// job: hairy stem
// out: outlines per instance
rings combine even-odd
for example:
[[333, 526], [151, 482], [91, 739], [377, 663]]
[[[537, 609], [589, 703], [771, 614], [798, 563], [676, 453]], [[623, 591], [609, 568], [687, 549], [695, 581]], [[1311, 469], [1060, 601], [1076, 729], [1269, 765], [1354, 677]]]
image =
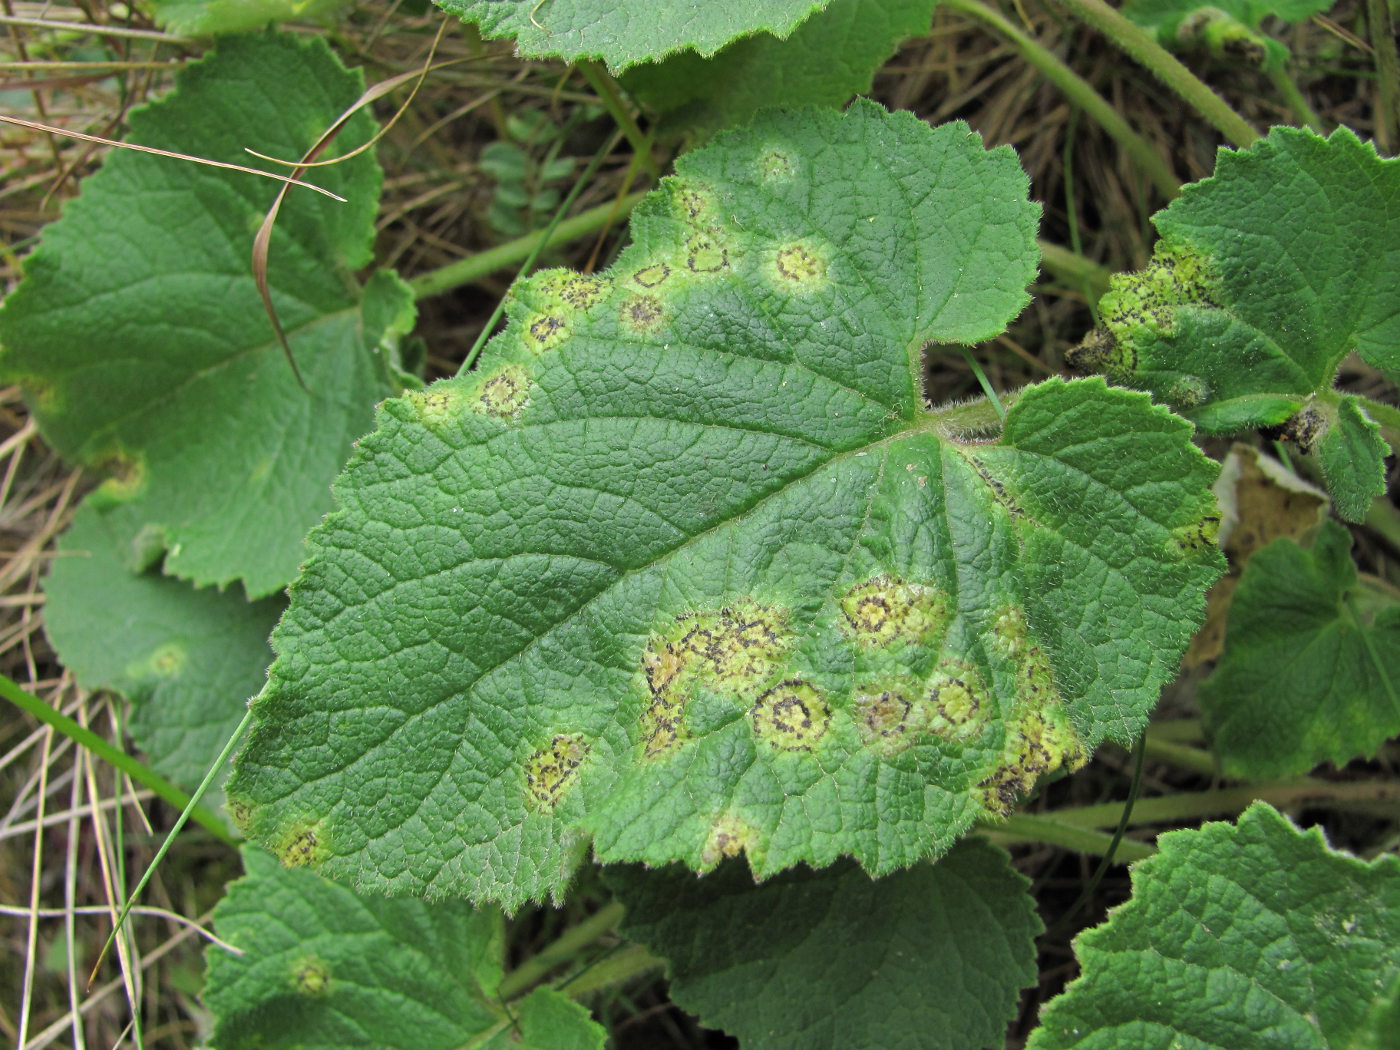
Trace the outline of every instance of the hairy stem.
[[575, 957], [579, 951], [610, 931], [622, 916], [624, 909], [621, 903], [614, 900], [586, 919], [565, 931], [559, 938], [506, 975], [497, 989], [500, 997], [507, 1000], [517, 997], [541, 981], [551, 970]]
[[[980, 824], [978, 830], [990, 840], [1005, 845], [1016, 843], [1046, 843], [1101, 857], [1114, 848], [1114, 836], [1060, 821], [1058, 812], [1052, 817], [1022, 813], [1014, 814], [1004, 822]], [[1153, 855], [1157, 850], [1152, 845], [1124, 837], [1117, 844], [1114, 854], [1126, 862], [1137, 861]], [[1121, 803], [1109, 804], [1114, 811], [1113, 818], [1102, 823], [1106, 825], [1116, 824], [1124, 809]], [[1140, 800], [1136, 805], [1140, 811], [1142, 804]]]
[[1033, 39], [1000, 13], [976, 0], [947, 0], [948, 5], [989, 25], [1013, 44], [1027, 61], [1042, 73], [1074, 104], [1090, 116], [1123, 148], [1162, 195], [1169, 200], [1179, 193], [1180, 183], [1153, 145], [1132, 129], [1120, 113], [1085, 80], [1073, 71], [1057, 56]]
[[1397, 52], [1390, 10], [1387, 0], [1367, 0], [1367, 19], [1368, 35], [1374, 49], [1377, 74], [1377, 91], [1374, 124], [1374, 135], [1377, 144], [1385, 154], [1394, 149], [1397, 117], [1397, 94], [1400, 90], [1400, 57]]
[[1100, 32], [1120, 49], [1151, 72], [1234, 145], [1243, 148], [1259, 138], [1261, 134], [1218, 95], [1164, 48], [1146, 31], [1100, 0], [1060, 0], [1076, 18]]

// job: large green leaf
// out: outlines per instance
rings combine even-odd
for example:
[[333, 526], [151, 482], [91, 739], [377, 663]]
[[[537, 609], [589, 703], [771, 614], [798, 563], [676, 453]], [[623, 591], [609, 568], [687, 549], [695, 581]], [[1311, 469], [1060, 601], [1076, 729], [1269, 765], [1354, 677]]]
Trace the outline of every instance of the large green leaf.
[[849, 861], [820, 871], [797, 868], [758, 886], [741, 863], [731, 861], [701, 880], [676, 866], [655, 872], [635, 867], [608, 870], [608, 880], [628, 910], [621, 931], [667, 960], [672, 999], [706, 1023], [738, 1035], [745, 1050], [881, 1048], [885, 1050], [977, 1050], [1002, 1044], [1021, 989], [1035, 981], [1035, 937], [1042, 931], [1024, 878], [1011, 869], [1005, 852], [976, 839], [964, 841], [935, 865], [921, 864], [874, 882]]
[[1372, 755], [1388, 737], [1400, 734], [1400, 603], [1359, 585], [1347, 531], [1335, 522], [1326, 522], [1311, 551], [1286, 538], [1278, 539], [1250, 558], [1231, 603], [1223, 656], [1213, 675], [1201, 687], [1200, 700], [1213, 742], [1227, 771], [1244, 777], [1264, 778], [1303, 773], [1325, 760], [1342, 764], [1359, 755]]
[[505, 959], [501, 915], [473, 909], [462, 901], [426, 902], [361, 895], [308, 871], [283, 868], [270, 854], [251, 847], [243, 853], [247, 874], [232, 885], [214, 912], [215, 932], [240, 955], [214, 944], [206, 950], [208, 969], [204, 998], [216, 1021], [211, 1044], [221, 1050], [321, 1050], [371, 1046], [379, 1050], [450, 1050], [466, 1046], [522, 1050], [601, 1050], [606, 1032], [583, 1009], [552, 990], [540, 989], [509, 1007], [497, 996]]
[[1394, 1047], [1400, 1008], [1400, 859], [1386, 855], [1369, 864], [1330, 849], [1317, 830], [1302, 832], [1265, 803], [1254, 803], [1235, 826], [1218, 822], [1161, 836], [1161, 854], [1133, 867], [1133, 898], [1075, 942], [1083, 974], [1045, 1008], [1026, 1050], [1165, 1050], [1184, 1046], [1198, 1050], [1316, 1050]]
[[741, 123], [758, 110], [776, 105], [837, 105], [870, 88], [874, 71], [889, 57], [901, 40], [927, 32], [936, 0], [831, 0], [827, 7], [802, 23], [784, 40], [764, 32], [738, 40], [708, 59], [689, 51], [631, 69], [622, 81], [629, 91], [669, 117], [674, 125], [697, 127], [707, 131]]
[[[302, 189], [289, 194], [272, 240], [269, 279], [275, 304], [311, 393], [298, 388], [259, 299], [250, 265], [252, 239], [278, 188], [270, 179], [117, 150], [44, 234], [40, 248], [26, 260], [24, 280], [0, 312], [0, 375], [21, 383], [45, 436], [64, 456], [111, 473], [106, 498], [126, 502], [133, 524], [161, 537], [166, 571], [205, 585], [242, 580], [254, 597], [280, 590], [296, 572], [305, 531], [330, 507], [329, 486], [358, 436], [370, 427], [374, 402], [397, 389], [385, 336], [405, 329], [413, 312], [407, 291], [391, 274], [379, 273], [361, 290], [352, 273], [368, 262], [381, 174], [369, 153], [315, 172], [316, 181], [350, 199], [342, 205]], [[299, 157], [361, 92], [361, 77], [344, 70], [321, 40], [266, 35], [225, 39], [213, 54], [182, 71], [173, 93], [131, 114], [131, 141], [228, 162], [248, 162], [245, 145], [281, 157]], [[364, 115], [351, 119], [336, 146], [349, 148], [369, 138], [374, 124]]]
[[763, 31], [784, 38], [801, 22], [831, 0], [706, 0], [661, 0], [645, 5], [607, 0], [433, 0], [442, 9], [478, 24], [484, 37], [514, 36], [520, 54], [533, 57], [558, 56], [568, 59], [601, 58], [615, 71], [689, 48], [709, 57], [735, 39]]
[[199, 784], [246, 712], [246, 701], [261, 690], [272, 654], [266, 640], [286, 604], [278, 597], [249, 603], [237, 587], [221, 593], [211, 589], [200, 590], [155, 572], [137, 574], [127, 571], [133, 537], [115, 520], [85, 503], [62, 540], [45, 587], [45, 627], [64, 665], [84, 688], [116, 690], [134, 703], [129, 731], [157, 771], [189, 789]]
[[599, 858], [710, 867], [742, 849], [758, 875], [850, 854], [878, 873], [945, 851], [981, 815], [1007, 812], [1039, 774], [1140, 729], [1201, 614], [1203, 589], [1218, 573], [1210, 463], [1190, 445], [1190, 427], [1139, 393], [1055, 380], [1020, 394], [1001, 428], [987, 404], [928, 410], [920, 388], [924, 344], [990, 337], [1020, 308], [1036, 261], [1035, 210], [1010, 149], [990, 151], [961, 123], [937, 128], [872, 105], [766, 117], [694, 154], [636, 212], [633, 244], [606, 275], [540, 274], [515, 289], [508, 330], [493, 341], [478, 371], [388, 403], [336, 488], [341, 508], [318, 529], [274, 646], [280, 652], [233, 780], [245, 828], [277, 851], [368, 886], [518, 902], [562, 893], [590, 841]]
[[1383, 159], [1345, 127], [1325, 139], [1305, 129], [1279, 127], [1246, 151], [1220, 151], [1215, 175], [1185, 188], [1181, 197], [1153, 219], [1162, 235], [1149, 266], [1140, 273], [1116, 277], [1100, 308], [1104, 326], [1071, 356], [1078, 365], [1103, 371], [1116, 381], [1150, 391], [1211, 433], [1289, 422], [1291, 434], [1310, 445], [1337, 424], [1341, 395], [1332, 389], [1339, 364], [1353, 351], [1395, 381], [1400, 381], [1400, 159]]

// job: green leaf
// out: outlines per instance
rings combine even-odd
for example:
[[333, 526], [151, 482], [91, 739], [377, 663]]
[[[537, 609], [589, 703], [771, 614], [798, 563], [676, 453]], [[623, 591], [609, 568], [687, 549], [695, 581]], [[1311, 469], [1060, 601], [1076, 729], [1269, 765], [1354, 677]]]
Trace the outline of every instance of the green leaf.
[[[46, 231], [20, 286], [0, 311], [0, 376], [21, 383], [45, 437], [66, 457], [112, 474], [103, 494], [168, 549], [165, 571], [207, 585], [242, 580], [254, 597], [280, 590], [297, 571], [305, 532], [330, 506], [329, 486], [359, 435], [371, 427], [373, 402], [398, 389], [389, 337], [412, 323], [410, 293], [393, 275], [380, 272], [361, 290], [352, 274], [369, 260], [381, 174], [369, 154], [314, 172], [317, 182], [350, 198], [344, 205], [299, 188], [289, 193], [271, 242], [271, 292], [311, 394], [298, 388], [259, 300], [250, 266], [252, 238], [279, 185], [266, 179], [118, 149]], [[132, 141], [224, 161], [249, 162], [244, 145], [281, 157], [299, 157], [360, 93], [362, 79], [344, 70], [320, 40], [265, 35], [224, 39], [214, 53], [181, 72], [174, 92], [131, 115]], [[351, 120], [335, 145], [348, 150], [371, 135], [373, 122], [363, 114]]]
[[515, 37], [518, 53], [530, 57], [558, 56], [568, 60], [600, 58], [616, 71], [684, 49], [692, 49], [707, 58], [734, 40], [761, 31], [784, 37], [812, 13], [825, 7], [830, 0], [713, 0], [658, 0], [646, 6], [609, 0], [433, 0], [443, 10], [476, 23], [485, 38]]
[[262, 688], [272, 653], [266, 640], [286, 604], [279, 598], [249, 603], [239, 591], [200, 590], [155, 572], [133, 574], [125, 568], [133, 538], [117, 521], [85, 502], [61, 542], [46, 584], [45, 627], [61, 660], [84, 688], [117, 690], [133, 702], [133, 717], [127, 728], [156, 771], [189, 790], [199, 784], [245, 714], [247, 700]]
[[890, 57], [900, 41], [928, 31], [935, 0], [832, 0], [826, 8], [807, 19], [784, 40], [764, 32], [738, 40], [708, 59], [687, 51], [658, 62], [636, 66], [625, 75], [622, 82], [632, 94], [670, 117], [673, 124], [712, 130], [744, 122], [758, 110], [778, 104], [837, 106], [870, 88], [874, 71]]
[[[544, 988], [507, 1010], [497, 995], [503, 968], [503, 925], [498, 912], [474, 910], [463, 901], [422, 902], [362, 895], [305, 870], [285, 868], [260, 849], [244, 849], [245, 876], [233, 884], [214, 912], [215, 932], [241, 955], [212, 943], [206, 950], [208, 972], [204, 1000], [216, 1019], [211, 1044], [222, 1050], [292, 1047], [308, 1050], [371, 1046], [385, 1050], [453, 1050], [465, 1046], [516, 1047], [525, 1050], [601, 1050], [603, 1031], [583, 1008]], [[513, 1029], [517, 1021], [524, 1033], [523, 1044]]]
[[1335, 417], [1323, 430], [1317, 442], [1318, 461], [1339, 515], [1348, 521], [1359, 522], [1365, 519], [1374, 498], [1385, 494], [1387, 487], [1385, 460], [1390, 452], [1377, 424], [1372, 420], [1354, 397], [1343, 396], [1337, 404]]
[[987, 151], [965, 125], [928, 125], [864, 102], [848, 110], [771, 114], [693, 154], [635, 212], [634, 243], [605, 275], [539, 274], [514, 289], [508, 329], [491, 343], [478, 370], [386, 405], [336, 488], [341, 509], [313, 534], [306, 568], [274, 644], [279, 654], [234, 779], [251, 835], [364, 886], [519, 902], [562, 894], [590, 842], [597, 858], [708, 868], [742, 849], [759, 876], [848, 854], [881, 873], [945, 851], [983, 814], [1006, 813], [1042, 772], [1079, 762], [1104, 736], [1130, 740], [1175, 669], [1221, 561], [1210, 539], [1215, 467], [1190, 445], [1190, 426], [1140, 395], [1092, 381], [1042, 383], [1017, 397], [1001, 433], [987, 404], [928, 410], [921, 393], [923, 344], [990, 337], [1021, 307], [1036, 263], [1035, 209], [1010, 149]]
[[1378, 158], [1373, 146], [1341, 127], [1326, 139], [1304, 129], [1275, 127], [1266, 138], [1244, 151], [1220, 151], [1215, 175], [1185, 188], [1181, 197], [1153, 218], [1162, 236], [1145, 271], [1115, 278], [1099, 309], [1105, 325], [1071, 357], [1077, 366], [1106, 372], [1114, 381], [1150, 391], [1210, 433], [1283, 423], [1315, 399], [1336, 400], [1332, 387], [1339, 364], [1354, 350], [1394, 381], [1400, 380], [1400, 160]]
[[876, 881], [845, 860], [826, 870], [793, 869], [757, 886], [742, 864], [732, 861], [700, 880], [682, 869], [610, 868], [606, 877], [628, 910], [620, 931], [667, 959], [673, 1000], [708, 1025], [738, 1036], [746, 1050], [799, 1046], [812, 1050], [865, 1046], [901, 1050], [974, 1050], [1002, 1044], [1021, 989], [1035, 981], [1035, 938], [1043, 929], [1026, 890], [1029, 882], [1011, 868], [1005, 851], [975, 839], [963, 842], [935, 865], [921, 864]]
[[161, 27], [175, 33], [187, 35], [210, 35], [241, 32], [258, 29], [270, 24], [292, 21], [325, 21], [347, 6], [347, 0], [153, 0], [154, 17]]
[[1160, 836], [1160, 854], [1133, 867], [1133, 897], [1103, 925], [1081, 935], [1075, 943], [1083, 973], [1042, 1010], [1042, 1026], [1033, 1033], [1026, 1050], [1164, 1050], [1168, 1047], [1228, 1050], [1324, 1050], [1328, 1048], [1393, 1046], [1400, 981], [1400, 859], [1386, 855], [1368, 864], [1329, 848], [1318, 831], [1301, 831], [1265, 803], [1255, 802], [1234, 825], [1219, 822]]
[[1357, 756], [1374, 754], [1385, 740], [1400, 732], [1400, 605], [1360, 586], [1349, 552], [1351, 539], [1344, 527], [1325, 521], [1311, 551], [1286, 538], [1276, 540], [1250, 558], [1230, 606], [1223, 658], [1198, 693], [1210, 735], [1227, 771], [1242, 777], [1265, 778], [1303, 773], [1326, 760], [1340, 765]]

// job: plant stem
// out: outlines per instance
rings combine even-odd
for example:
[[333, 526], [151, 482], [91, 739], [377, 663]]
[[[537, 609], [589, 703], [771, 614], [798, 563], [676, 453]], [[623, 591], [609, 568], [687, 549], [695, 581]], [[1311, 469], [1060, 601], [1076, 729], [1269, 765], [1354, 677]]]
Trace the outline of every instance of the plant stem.
[[1270, 69], [1267, 74], [1284, 102], [1292, 113], [1296, 121], [1308, 127], [1319, 134], [1326, 135], [1320, 119], [1305, 98], [1295, 82], [1286, 69], [1280, 67]]
[[665, 961], [652, 955], [641, 945], [631, 944], [616, 953], [596, 963], [572, 979], [561, 985], [558, 990], [576, 999], [603, 988], [622, 983], [665, 965]]
[[1236, 146], [1243, 148], [1260, 137], [1259, 132], [1219, 96], [1140, 27], [1100, 0], [1060, 0], [1076, 18], [1100, 32], [1119, 48], [1150, 71]]
[[586, 919], [565, 931], [559, 938], [535, 955], [527, 959], [503, 978], [498, 988], [498, 993], [502, 999], [514, 999], [541, 981], [552, 969], [576, 956], [579, 951], [598, 938], [609, 932], [622, 916], [624, 909], [619, 901], [614, 900]]
[[1179, 193], [1180, 183], [1152, 144], [1132, 129], [1118, 111], [1085, 80], [1072, 71], [1061, 59], [1033, 39], [1000, 13], [975, 0], [947, 0], [948, 5], [989, 25], [1011, 42], [1028, 62], [1046, 76], [1071, 102], [1089, 115], [1124, 149], [1163, 196], [1169, 200]]
[[1084, 290], [1097, 298], [1108, 290], [1112, 271], [1108, 268], [1092, 261], [1064, 247], [1045, 241], [1037, 241], [1041, 254], [1042, 266], [1066, 284]]
[[[177, 810], [184, 810], [189, 804], [190, 796], [136, 759], [19, 686], [6, 676], [0, 675], [0, 695], [44, 723], [50, 726], [151, 791]], [[190, 816], [227, 845], [236, 846], [239, 841], [231, 836], [218, 816], [202, 806], [197, 806]]]
[[1218, 773], [1216, 759], [1211, 753], [1196, 747], [1155, 737], [1149, 732], [1144, 748], [1154, 761], [1165, 762], [1175, 767], [1210, 777]]
[[645, 195], [644, 190], [615, 201], [597, 206], [570, 218], [561, 220], [552, 232], [545, 230], [535, 231], [521, 237], [423, 274], [408, 282], [417, 300], [473, 283], [497, 271], [519, 264], [538, 248], [565, 243], [593, 234], [615, 220], [626, 217]]
[[[1400, 784], [1367, 781], [1351, 782], [1333, 782], [1309, 778], [1253, 784], [1137, 800], [1133, 816], [1133, 823], [1176, 823], [1196, 818], [1214, 816], [1235, 816], [1257, 799], [1267, 801], [1277, 806], [1287, 806], [1307, 801], [1325, 804], [1332, 800], [1400, 800]], [[1056, 810], [1055, 820], [1065, 825], [1078, 828], [1111, 826], [1118, 820], [1122, 808], [1120, 802]]]
[[1397, 129], [1397, 94], [1400, 90], [1400, 57], [1397, 52], [1390, 10], [1386, 0], [1367, 0], [1367, 21], [1368, 35], [1374, 51], [1377, 73], [1377, 93], [1374, 122], [1374, 135], [1377, 144], [1383, 152], [1389, 153], [1395, 146], [1394, 135]]
[[590, 60], [580, 60], [575, 66], [594, 91], [630, 144], [644, 171], [655, 181], [660, 181], [661, 173], [652, 152], [651, 139], [641, 131], [614, 78], [602, 67]]
[[[1019, 843], [1046, 843], [1097, 856], [1106, 856], [1114, 844], [1114, 836], [1061, 822], [1058, 811], [1054, 818], [1022, 813], [1014, 814], [1004, 822], [980, 824], [977, 830], [991, 840], [1002, 844]], [[1152, 845], [1124, 837], [1117, 844], [1116, 855], [1126, 862], [1141, 860], [1154, 854], [1157, 850]], [[1115, 815], [1104, 825], [1116, 823], [1121, 816], [1123, 807], [1121, 803], [1109, 804]], [[1143, 803], [1140, 799], [1136, 809], [1141, 809]]]

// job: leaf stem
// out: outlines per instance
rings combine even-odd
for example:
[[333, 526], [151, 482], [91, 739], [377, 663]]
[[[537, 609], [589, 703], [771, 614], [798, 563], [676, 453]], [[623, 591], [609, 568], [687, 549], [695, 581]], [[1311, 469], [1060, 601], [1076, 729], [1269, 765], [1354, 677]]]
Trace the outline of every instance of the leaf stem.
[[1163, 196], [1169, 200], [1179, 193], [1180, 183], [1153, 145], [1132, 129], [1118, 111], [1085, 80], [1073, 71], [1057, 56], [1037, 42], [999, 12], [976, 0], [946, 0], [949, 6], [989, 25], [1013, 44], [1025, 59], [1057, 87], [1071, 102], [1089, 115], [1124, 149]]
[[1006, 411], [995, 389], [968, 347], [960, 346], [959, 348], [964, 359], [972, 371], [987, 399], [993, 407], [997, 415], [998, 420], [1004, 423]]
[[1037, 242], [1041, 253], [1042, 268], [1049, 270], [1061, 281], [1076, 288], [1082, 288], [1096, 297], [1101, 296], [1109, 289], [1112, 270], [1091, 260], [1076, 252], [1056, 244], [1042, 240]]
[[590, 60], [580, 60], [575, 67], [594, 90], [603, 105], [627, 139], [645, 172], [655, 181], [660, 181], [661, 173], [653, 154], [651, 140], [641, 130], [631, 110], [625, 101], [615, 79], [599, 64]]
[[[0, 695], [45, 724], [50, 726], [151, 791], [177, 810], [184, 810], [190, 802], [190, 796], [136, 759], [19, 686], [6, 676], [0, 674]], [[192, 818], [226, 844], [236, 847], [238, 840], [232, 837], [218, 816], [205, 807], [197, 806], [191, 813]]]
[[1150, 71], [1235, 146], [1244, 148], [1260, 137], [1260, 133], [1218, 95], [1164, 48], [1146, 31], [1100, 0], [1060, 0], [1076, 18], [1100, 32], [1121, 50]]
[[599, 205], [570, 218], [561, 220], [554, 228], [534, 231], [521, 237], [420, 275], [408, 282], [416, 299], [422, 299], [473, 283], [500, 270], [519, 264], [538, 249], [579, 239], [595, 233], [617, 219], [625, 218], [647, 192], [639, 191], [619, 200]]
[[1294, 116], [1295, 120], [1321, 135], [1326, 135], [1321, 121], [1304, 96], [1289, 72], [1283, 67], [1269, 68], [1267, 75], [1282, 99]]
[[1400, 57], [1397, 52], [1390, 10], [1387, 0], [1367, 0], [1366, 11], [1368, 36], [1374, 50], [1377, 75], [1377, 93], [1373, 123], [1376, 143], [1385, 152], [1390, 152], [1395, 146], [1394, 135], [1397, 129], [1397, 94], [1400, 90]]
[[[1023, 813], [1014, 814], [1004, 822], [980, 824], [977, 830], [989, 839], [1002, 844], [1021, 843], [1046, 843], [1097, 856], [1105, 856], [1112, 850], [1125, 861], [1138, 861], [1153, 855], [1157, 851], [1153, 845], [1125, 837], [1114, 846], [1114, 836], [1083, 827], [1067, 824], [1059, 819], [1062, 810], [1052, 817]], [[1104, 826], [1115, 823], [1123, 813], [1122, 803], [1111, 803], [1115, 815], [1112, 820], [1103, 822]]]
[[[1133, 816], [1133, 824], [1158, 823], [1175, 823], [1201, 817], [1238, 815], [1254, 801], [1262, 799], [1280, 807], [1306, 802], [1324, 804], [1331, 801], [1381, 801], [1400, 800], [1400, 784], [1369, 781], [1335, 782], [1303, 777], [1294, 779], [1251, 784], [1137, 800]], [[1054, 819], [1063, 825], [1080, 828], [1113, 826], [1123, 811], [1120, 802], [1056, 810]]]
[[498, 993], [502, 999], [513, 999], [527, 991], [542, 980], [551, 970], [575, 957], [581, 949], [612, 930], [623, 914], [624, 908], [620, 901], [613, 900], [583, 921], [569, 928], [556, 940], [504, 976], [498, 987]]
[[561, 984], [558, 990], [576, 999], [603, 988], [623, 983], [647, 972], [664, 966], [666, 961], [653, 955], [641, 944], [629, 944], [614, 954], [601, 960], [573, 978]]

